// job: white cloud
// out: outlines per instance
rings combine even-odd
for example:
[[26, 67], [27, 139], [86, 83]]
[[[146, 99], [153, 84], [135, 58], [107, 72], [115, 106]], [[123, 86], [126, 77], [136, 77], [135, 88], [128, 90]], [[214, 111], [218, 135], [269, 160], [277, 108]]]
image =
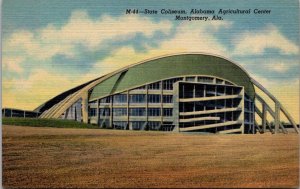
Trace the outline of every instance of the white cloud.
[[239, 61], [240, 64], [244, 67], [250, 72], [257, 72], [258, 67], [259, 68], [265, 71], [270, 75], [271, 74], [276, 76], [277, 73], [282, 74], [288, 73], [288, 72], [294, 70], [292, 69], [296, 69], [297, 71], [299, 64], [299, 60], [295, 59], [274, 58], [273, 58], [258, 58], [254, 59], [250, 59], [252, 60], [246, 59], [248, 60]]
[[4, 56], [7, 54], [11, 55], [16, 54], [21, 54], [21, 55], [25, 61], [26, 56], [37, 60], [45, 60], [59, 53], [64, 54], [70, 56], [72, 55], [72, 46], [69, 44], [61, 44], [53, 42], [47, 42], [42, 38], [40, 38], [39, 34], [35, 34], [34, 32], [26, 31], [19, 31], [17, 32], [12, 34], [8, 39], [4, 41], [3, 52], [4, 52]]
[[172, 26], [171, 21], [163, 20], [157, 23], [152, 21], [148, 18], [134, 15], [123, 17], [116, 17], [116, 18], [106, 15], [103, 16], [98, 19], [94, 20], [89, 17], [86, 11], [74, 11], [71, 16], [70, 20], [67, 24], [60, 28], [50, 25], [40, 31], [42, 39], [46, 42], [50, 43], [59, 41], [59, 43], [65, 44], [80, 43], [91, 49], [96, 47], [101, 44], [104, 40], [111, 39], [129, 39], [133, 37], [138, 33], [141, 33], [148, 37], [151, 37], [155, 31], [161, 31], [164, 33], [168, 33]]
[[2, 105], [3, 107], [7, 107], [25, 109], [31, 110], [46, 101], [62, 92], [82, 83], [72, 80], [72, 78], [55, 73], [46, 71], [42, 69], [35, 69], [29, 76], [29, 78], [21, 78], [19, 79], [15, 78], [11, 79], [3, 78], [3, 82]]
[[234, 55], [255, 55], [255, 54], [259, 55], [263, 54], [266, 49], [269, 48], [273, 48], [278, 49], [281, 54], [297, 54], [299, 50], [298, 46], [291, 41], [287, 38], [280, 32], [278, 28], [273, 25], [268, 25], [267, 27], [261, 30], [246, 32], [236, 37], [233, 41], [235, 48], [233, 52]]
[[23, 68], [19, 65], [22, 63], [23, 59], [24, 58], [18, 57], [3, 57], [2, 60], [3, 69], [6, 70], [13, 72], [19, 73], [23, 72]]
[[281, 62], [277, 63], [272, 63], [264, 65], [265, 68], [271, 71], [273, 71], [279, 73], [285, 73], [290, 70], [296, 68], [297, 70], [298, 66], [298, 63], [296, 62], [297, 63], [285, 62]]
[[232, 23], [225, 21], [223, 22], [218, 22], [206, 24], [206, 23], [183, 23], [178, 26], [176, 33], [174, 37], [168, 40], [161, 42], [160, 46], [155, 48], [148, 46], [146, 52], [137, 52], [130, 46], [126, 46], [115, 50], [110, 56], [94, 65], [93, 74], [97, 70], [103, 70], [102, 74], [103, 73], [107, 73], [130, 64], [136, 63], [140, 61], [155, 57], [164, 55], [169, 54], [181, 53], [186, 52], [200, 52], [221, 55], [225, 55], [229, 53], [225, 46], [220, 43], [214, 34], [221, 29], [230, 27]]
[[221, 55], [227, 54], [228, 52], [226, 48], [216, 37], [215, 33], [222, 28], [227, 28], [231, 26], [232, 22], [223, 21], [225, 22], [205, 23], [189, 23], [183, 22], [177, 29], [177, 33], [174, 38], [168, 41], [163, 42], [161, 46], [162, 49], [171, 49], [168, 51], [175, 52], [203, 52]]
[[[102, 45], [105, 40], [127, 40], [133, 38], [136, 34], [140, 33], [150, 38], [155, 32], [160, 31], [167, 34], [170, 30], [172, 26], [172, 22], [165, 20], [156, 23], [148, 18], [134, 15], [123, 17], [114, 17], [106, 15], [93, 19], [89, 17], [86, 11], [74, 11], [66, 24], [60, 27], [57, 27], [50, 23], [47, 27], [32, 31], [24, 30], [13, 33], [3, 42], [3, 53], [4, 71], [11, 71], [21, 73], [23, 69], [22, 67], [26, 59], [34, 60], [36, 62], [42, 62], [49, 61], [54, 56], [59, 54], [69, 57], [74, 57], [77, 52], [75, 48], [77, 44], [80, 44], [92, 51], [96, 48]], [[40, 64], [35, 65], [31, 64], [33, 69]]]

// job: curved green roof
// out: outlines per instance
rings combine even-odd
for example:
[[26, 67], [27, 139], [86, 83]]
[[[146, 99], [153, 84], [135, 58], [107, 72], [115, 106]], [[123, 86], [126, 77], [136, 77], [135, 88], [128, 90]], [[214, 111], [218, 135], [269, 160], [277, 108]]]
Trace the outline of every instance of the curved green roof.
[[246, 93], [253, 99], [255, 94], [254, 88], [249, 76], [243, 69], [234, 63], [223, 58], [210, 55], [200, 54], [179, 54], [181, 55], [176, 55], [159, 58], [147, 61], [122, 70], [95, 86], [91, 91], [90, 96], [90, 100], [92, 100], [133, 88], [149, 83], [168, 78], [187, 75], [205, 75], [219, 77], [230, 81], [236, 84], [244, 87]]

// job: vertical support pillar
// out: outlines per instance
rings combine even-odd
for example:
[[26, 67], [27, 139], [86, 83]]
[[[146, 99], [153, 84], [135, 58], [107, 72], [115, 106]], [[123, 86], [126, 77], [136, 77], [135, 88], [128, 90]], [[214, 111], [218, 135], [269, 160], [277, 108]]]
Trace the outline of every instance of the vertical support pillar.
[[[217, 90], [218, 86], [216, 84], [215, 87], [214, 96], [217, 96]], [[215, 99], [215, 105], [214, 109], [216, 110], [217, 108], [217, 104]], [[225, 114], [224, 112], [224, 116], [225, 118]], [[216, 81], [216, 78], [215, 79]]]
[[96, 106], [96, 117], [97, 121], [96, 122], [97, 126], [99, 126], [99, 99], [97, 99], [96, 102], [97, 103]]
[[[241, 130], [241, 133], [244, 134], [245, 126], [245, 105], [244, 107], [245, 98], [244, 87], [243, 87], [240, 93], [242, 96], [241, 103], [242, 109], [241, 107], [242, 111], [240, 117], [240, 119], [242, 123], [241, 128], [240, 126]], [[233, 100], [232, 102], [232, 108], [233, 106]]]
[[[193, 84], [193, 98], [196, 98], [196, 86], [197, 85]], [[196, 103], [194, 100], [193, 105], [193, 112], [197, 111], [196, 110]], [[196, 122], [194, 122], [193, 126], [196, 126]], [[194, 116], [195, 118], [195, 115]]]
[[88, 92], [85, 92], [82, 96], [82, 115], [83, 121], [84, 123], [88, 123]]
[[180, 112], [179, 107], [179, 97], [180, 93], [179, 84], [181, 82], [178, 82], [173, 85], [173, 123], [175, 126], [176, 127], [172, 130], [175, 131], [180, 132], [179, 122], [180, 116], [179, 117]]
[[252, 115], [252, 134], [255, 134], [255, 123], [256, 125], [255, 120], [255, 102], [254, 104], [255, 100], [254, 99], [252, 103], [251, 101], [252, 107], [252, 111], [251, 109]]
[[128, 129], [131, 130], [132, 130], [132, 124], [131, 126], [130, 122], [129, 118], [130, 119], [129, 115], [130, 117], [130, 110], [129, 107], [130, 101], [129, 97], [130, 99], [129, 91], [128, 89], [127, 94], [127, 121]]
[[[161, 121], [161, 127], [163, 123], [163, 105], [162, 101], [163, 97], [163, 81], [160, 82], [161, 87], [160, 94], [160, 101], [161, 99], [160, 104], [160, 109], [161, 113], [160, 111], [161, 115], [160, 114]], [[168, 83], [167, 84], [168, 86]]]
[[277, 102], [275, 102], [275, 134], [279, 132], [280, 117], [280, 104]]
[[110, 100], [110, 128], [113, 128], [113, 96], [111, 96], [113, 95], [109, 96]]
[[[146, 124], [145, 122], [146, 126], [146, 128], [147, 126], [149, 131], [148, 118], [148, 92], [149, 94], [148, 87], [150, 85], [146, 85]], [[145, 126], [144, 129], [145, 131]], [[162, 99], [161, 100], [162, 102]]]
[[267, 114], [266, 116], [267, 111], [266, 110], [267, 108], [265, 104], [263, 102], [262, 107], [262, 119], [263, 133], [267, 132], [266, 131], [266, 118]]

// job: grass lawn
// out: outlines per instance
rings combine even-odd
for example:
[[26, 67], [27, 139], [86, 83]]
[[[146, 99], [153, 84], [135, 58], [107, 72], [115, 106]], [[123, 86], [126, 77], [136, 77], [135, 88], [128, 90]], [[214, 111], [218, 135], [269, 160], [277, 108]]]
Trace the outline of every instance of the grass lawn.
[[181, 187], [236, 187], [250, 187], [254, 188], [263, 187], [281, 187], [285, 188], [298, 187], [299, 183], [299, 152], [298, 135], [294, 134], [262, 135], [204, 135], [160, 132], [124, 131], [97, 129], [83, 129], [36, 127], [3, 126], [3, 186], [9, 188], [52, 188], [56, 187], [63, 188], [69, 187], [86, 188], [113, 187]]
[[94, 128], [94, 129], [98, 128], [97, 126], [74, 121], [73, 120], [53, 119], [33, 118], [29, 118], [9, 117], [4, 117], [2, 120], [2, 124], [5, 125], [23, 126], [40, 127], [45, 127], [64, 128]]

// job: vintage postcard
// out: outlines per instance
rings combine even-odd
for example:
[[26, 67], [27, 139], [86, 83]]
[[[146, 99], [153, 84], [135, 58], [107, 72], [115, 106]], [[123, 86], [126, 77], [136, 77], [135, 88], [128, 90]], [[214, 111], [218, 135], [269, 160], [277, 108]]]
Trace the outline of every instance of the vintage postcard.
[[2, 187], [7, 188], [294, 188], [299, 188], [299, 1], [293, 0], [116, 0], [109, 1], [92, 0], [2, 0], [2, 179]]

